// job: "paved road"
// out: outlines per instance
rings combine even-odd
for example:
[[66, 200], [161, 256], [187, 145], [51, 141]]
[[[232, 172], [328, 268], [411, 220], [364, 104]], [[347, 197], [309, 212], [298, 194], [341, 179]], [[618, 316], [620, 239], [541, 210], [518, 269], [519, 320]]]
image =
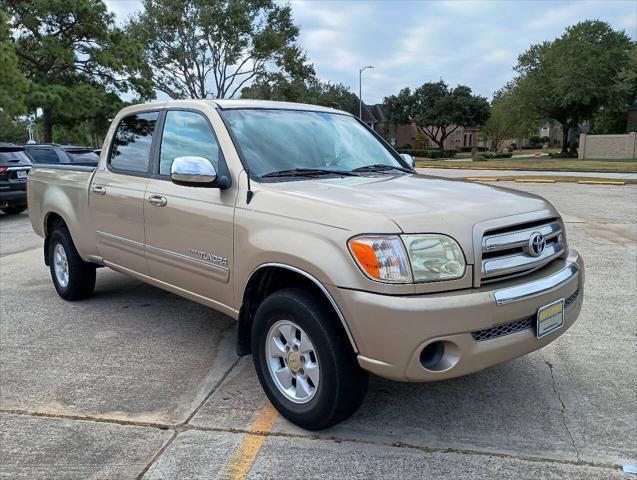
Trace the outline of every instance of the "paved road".
[[637, 186], [524, 185], [514, 187], [544, 195], [565, 215], [570, 243], [584, 255], [587, 263], [587, 288], [582, 316], [571, 330], [541, 351], [464, 378], [430, 384], [404, 384], [373, 378], [366, 402], [353, 418], [318, 435], [300, 430], [275, 414], [261, 391], [249, 357], [238, 361], [233, 346], [234, 324], [230, 319], [203, 307], [103, 268], [99, 270], [96, 294], [89, 300], [68, 304], [57, 297], [41, 260], [40, 241], [29, 232], [27, 215], [0, 218], [0, 478], [136, 478], [159, 479], [182, 478], [306, 478], [636, 478], [621, 471], [622, 464], [637, 464], [636, 322], [637, 262]]
[[552, 176], [570, 176], [614, 179], [629, 179], [633, 180], [637, 179], [637, 173], [591, 172], [542, 171], [530, 171], [524, 170], [520, 171], [500, 170], [468, 169], [427, 168], [417, 168], [417, 172], [429, 175], [448, 177], [477, 177], [500, 176], [529, 176], [533, 177]]

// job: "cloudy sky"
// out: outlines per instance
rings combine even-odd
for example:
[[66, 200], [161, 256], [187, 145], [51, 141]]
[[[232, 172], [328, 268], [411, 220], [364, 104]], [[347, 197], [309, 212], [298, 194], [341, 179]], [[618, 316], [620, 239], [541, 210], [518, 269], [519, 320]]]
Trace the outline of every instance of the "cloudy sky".
[[[343, 84], [358, 92], [358, 68], [372, 64], [375, 68], [363, 73], [363, 99], [369, 103], [381, 102], [384, 96], [398, 92], [404, 86], [415, 87], [427, 81], [443, 79], [451, 85], [466, 84], [476, 92], [487, 97], [513, 77], [513, 66], [518, 55], [532, 44], [553, 39], [561, 34], [565, 27], [586, 19], [600, 19], [608, 22], [616, 29], [624, 30], [634, 41], [637, 37], [637, 0], [516, 1], [494, 0], [407, 1], [391, 0], [360, 1], [322, 0], [295, 0], [290, 2], [295, 20], [301, 27], [300, 42], [322, 79]], [[139, 0], [105, 0], [121, 23], [139, 7]]]

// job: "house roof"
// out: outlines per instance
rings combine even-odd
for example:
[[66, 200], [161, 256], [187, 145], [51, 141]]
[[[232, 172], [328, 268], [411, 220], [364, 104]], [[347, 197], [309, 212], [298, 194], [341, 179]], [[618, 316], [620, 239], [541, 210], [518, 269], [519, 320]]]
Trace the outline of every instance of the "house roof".
[[381, 104], [370, 105], [363, 103], [362, 110], [362, 118], [363, 122], [368, 123], [379, 123], [385, 121], [385, 117], [383, 113]]

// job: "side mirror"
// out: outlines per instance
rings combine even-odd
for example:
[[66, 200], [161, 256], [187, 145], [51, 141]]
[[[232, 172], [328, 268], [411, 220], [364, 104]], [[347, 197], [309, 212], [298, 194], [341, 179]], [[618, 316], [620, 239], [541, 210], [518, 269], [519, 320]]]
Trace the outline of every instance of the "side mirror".
[[180, 185], [200, 187], [212, 187], [217, 178], [217, 173], [214, 167], [206, 158], [197, 156], [184, 156], [175, 158], [172, 164], [170, 177], [172, 182]]
[[411, 155], [404, 153], [400, 154], [401, 157], [410, 167], [415, 168], [415, 159]]

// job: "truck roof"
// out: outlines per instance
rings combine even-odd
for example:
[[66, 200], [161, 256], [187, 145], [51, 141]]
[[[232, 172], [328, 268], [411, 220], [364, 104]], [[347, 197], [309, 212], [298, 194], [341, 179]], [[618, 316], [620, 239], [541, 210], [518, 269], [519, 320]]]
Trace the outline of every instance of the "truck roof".
[[350, 113], [333, 108], [317, 105], [298, 103], [261, 100], [237, 99], [186, 99], [182, 100], [170, 100], [151, 102], [128, 106], [123, 110], [127, 113], [151, 108], [158, 109], [162, 109], [174, 107], [191, 107], [196, 104], [204, 104], [221, 109], [237, 109], [241, 108], [262, 109], [273, 109], [296, 110], [315, 111], [337, 113], [351, 115]]

